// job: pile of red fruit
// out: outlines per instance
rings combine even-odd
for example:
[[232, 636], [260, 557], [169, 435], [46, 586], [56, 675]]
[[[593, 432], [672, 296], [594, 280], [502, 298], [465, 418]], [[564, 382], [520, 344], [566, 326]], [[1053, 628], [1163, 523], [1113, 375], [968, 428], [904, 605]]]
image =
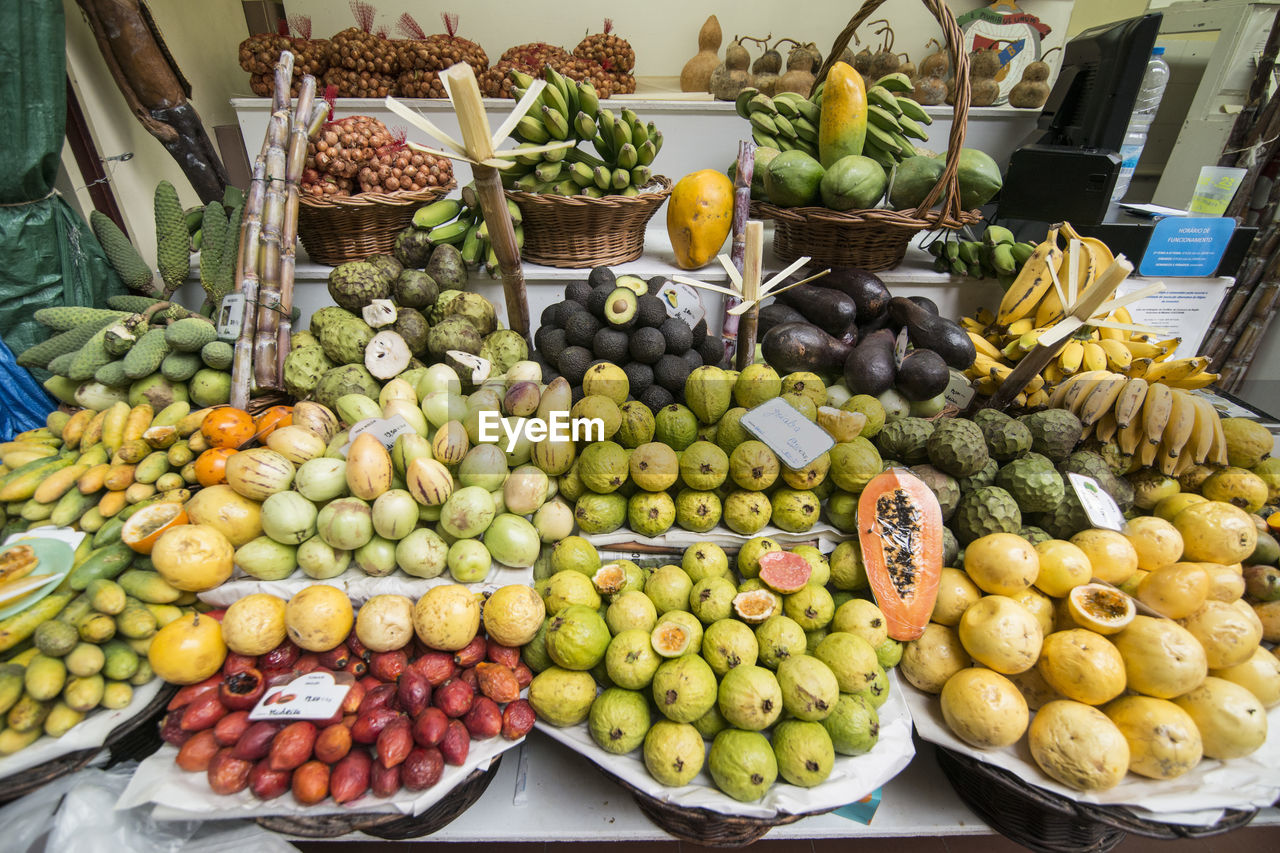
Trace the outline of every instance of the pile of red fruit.
[[[186, 772], [207, 772], [210, 789], [225, 796], [248, 789], [258, 799], [271, 800], [291, 790], [298, 804], [314, 805], [331, 796], [337, 804], [352, 802], [367, 793], [386, 798], [402, 789], [419, 792], [438, 784], [445, 766], [465, 763], [471, 742], [500, 736], [513, 742], [528, 733], [536, 719], [533, 709], [520, 695], [533, 676], [516, 650], [478, 636], [456, 653], [428, 649], [416, 639], [403, 650], [369, 652], [352, 632], [343, 644], [322, 654], [304, 653], [289, 640], [259, 658], [229, 654], [220, 673], [202, 682], [181, 688], [169, 704], [160, 736], [180, 748], [175, 762]], [[288, 682], [299, 675], [314, 672], [350, 672], [356, 679], [337, 713], [327, 720], [289, 722], [249, 721], [249, 713], [269, 687]]]

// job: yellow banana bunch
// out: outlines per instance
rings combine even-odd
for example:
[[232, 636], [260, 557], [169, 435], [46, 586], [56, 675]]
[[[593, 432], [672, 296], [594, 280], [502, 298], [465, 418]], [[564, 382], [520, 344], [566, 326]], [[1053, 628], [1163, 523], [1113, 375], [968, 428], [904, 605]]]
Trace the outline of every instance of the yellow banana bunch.
[[998, 325], [1006, 326], [1033, 315], [1039, 303], [1053, 287], [1053, 274], [1061, 261], [1062, 253], [1057, 244], [1058, 230], [1056, 226], [1050, 228], [1045, 240], [1038, 244], [1003, 297], [996, 318]]

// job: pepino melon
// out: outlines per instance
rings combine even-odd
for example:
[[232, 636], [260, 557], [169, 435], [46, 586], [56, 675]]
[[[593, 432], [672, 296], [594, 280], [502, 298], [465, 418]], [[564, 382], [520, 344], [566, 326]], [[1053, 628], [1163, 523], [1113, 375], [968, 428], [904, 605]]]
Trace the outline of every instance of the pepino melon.
[[902, 642], [920, 637], [934, 607], [941, 575], [943, 550], [941, 509], [934, 494], [925, 483], [904, 469], [893, 468], [874, 477], [860, 495], [858, 509], [858, 534], [867, 574], [873, 594], [885, 616], [889, 637]]

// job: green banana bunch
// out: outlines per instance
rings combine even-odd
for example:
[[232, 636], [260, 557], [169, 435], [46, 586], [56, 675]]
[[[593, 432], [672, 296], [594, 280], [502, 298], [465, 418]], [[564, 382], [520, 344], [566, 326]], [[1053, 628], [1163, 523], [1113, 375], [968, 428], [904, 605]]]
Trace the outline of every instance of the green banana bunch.
[[[599, 97], [590, 82], [575, 82], [549, 66], [542, 72], [546, 85], [526, 115], [518, 121], [511, 135], [517, 140], [517, 149], [531, 149], [558, 141], [573, 141], [575, 146], [549, 151], [515, 155], [510, 167], [503, 170], [502, 178], [505, 188], [527, 192], [596, 197], [619, 194], [632, 197], [653, 178], [651, 166], [661, 148], [664, 138], [653, 122], [644, 122], [629, 108], [617, 112], [601, 108]], [[534, 83], [533, 76], [514, 70], [510, 72], [517, 98], [522, 97]], [[596, 154], [589, 154], [581, 143], [590, 142]], [[447, 230], [441, 235], [453, 238], [456, 230]], [[477, 235], [476, 240], [482, 244], [484, 238]], [[816, 141], [816, 119], [813, 125]]]
[[1003, 226], [989, 225], [981, 240], [936, 240], [928, 246], [928, 250], [935, 258], [934, 267], [936, 271], [977, 278], [995, 277], [1006, 289], [1013, 282], [1022, 266], [1030, 257], [1035, 247], [1033, 243], [1016, 241], [1014, 234]]
[[[461, 199], [440, 199], [416, 210], [413, 220], [414, 227], [428, 232], [428, 240], [434, 245], [449, 244], [457, 247], [465, 264], [474, 268], [487, 261], [492, 249], [487, 226], [472, 183], [461, 190]], [[517, 205], [509, 199], [506, 203], [515, 229], [517, 245], [523, 247], [522, 213]], [[537, 168], [550, 165], [560, 168], [562, 164], [539, 161]], [[535, 177], [532, 171], [527, 177]], [[496, 269], [496, 261], [491, 270]]]
[[911, 139], [927, 142], [928, 134], [923, 127], [933, 121], [922, 107], [908, 96], [912, 90], [909, 78], [899, 72], [882, 77], [867, 89], [868, 115], [867, 131], [863, 154], [877, 161], [887, 170], [903, 160], [918, 153]]

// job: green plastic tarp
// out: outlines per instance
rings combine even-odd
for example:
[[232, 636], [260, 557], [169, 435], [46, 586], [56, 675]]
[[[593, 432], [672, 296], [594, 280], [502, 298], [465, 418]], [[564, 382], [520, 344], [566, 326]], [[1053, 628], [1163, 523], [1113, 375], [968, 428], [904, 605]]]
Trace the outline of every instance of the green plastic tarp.
[[[0, 5], [0, 103], [5, 103], [6, 143], [0, 146], [0, 336], [15, 354], [48, 337], [48, 331], [33, 320], [37, 308], [59, 305], [103, 306], [106, 297], [125, 291], [85, 221], [54, 190], [65, 133], [66, 103], [65, 28], [63, 0], [4, 0]], [[16, 393], [9, 385], [0, 394]]]

